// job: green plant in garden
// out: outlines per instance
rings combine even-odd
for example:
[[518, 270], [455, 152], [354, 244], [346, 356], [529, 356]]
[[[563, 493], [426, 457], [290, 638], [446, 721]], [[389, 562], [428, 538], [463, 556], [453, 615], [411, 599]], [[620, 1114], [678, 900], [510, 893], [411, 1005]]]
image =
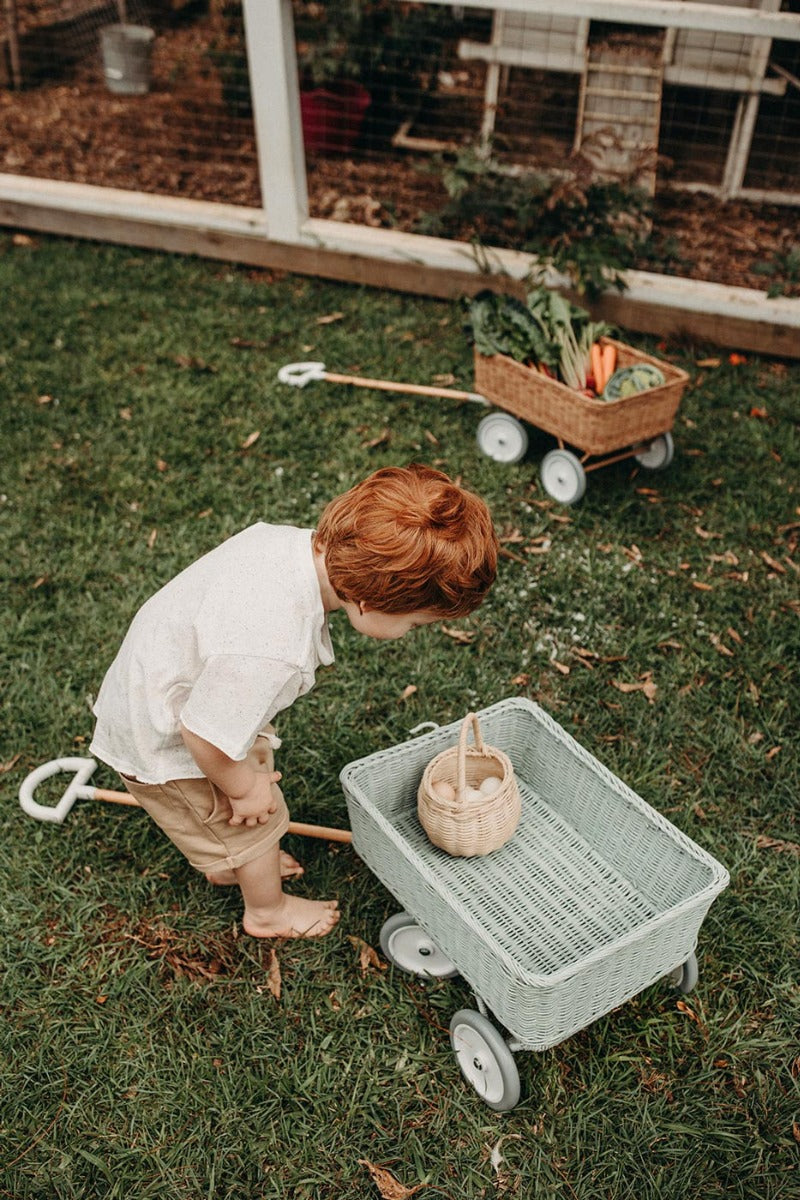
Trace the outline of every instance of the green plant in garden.
[[686, 265], [674, 240], [655, 238], [651, 231], [652, 199], [642, 188], [623, 182], [592, 181], [580, 157], [556, 178], [541, 171], [511, 169], [474, 146], [464, 148], [453, 160], [439, 156], [436, 167], [450, 199], [441, 209], [420, 219], [418, 228], [425, 233], [467, 235], [481, 243], [509, 247], [531, 253], [539, 259], [533, 282], [541, 282], [550, 267], [570, 278], [577, 291], [593, 299], [610, 287], [624, 291], [624, 273], [633, 267], [657, 267], [663, 271], [676, 270]]
[[789, 244], [774, 253], [768, 261], [755, 263], [752, 270], [757, 274], [765, 276], [770, 280], [767, 292], [768, 297], [773, 298], [780, 296], [800, 296], [800, 243]]

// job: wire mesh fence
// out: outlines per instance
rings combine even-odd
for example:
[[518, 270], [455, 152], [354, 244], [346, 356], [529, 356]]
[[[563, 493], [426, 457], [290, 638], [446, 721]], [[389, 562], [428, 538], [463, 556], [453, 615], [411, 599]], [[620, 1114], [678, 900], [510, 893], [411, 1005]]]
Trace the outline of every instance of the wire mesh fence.
[[[596, 206], [612, 205], [611, 224], [624, 231], [625, 219], [647, 234], [651, 269], [684, 272], [685, 248], [674, 233], [694, 221], [705, 227], [716, 200], [669, 199], [674, 187], [750, 202], [728, 215], [734, 225], [743, 221], [755, 254], [789, 256], [797, 240], [790, 205], [800, 203], [800, 42], [711, 29], [670, 29], [588, 20], [559, 3], [558, 15], [399, 0], [292, 0], [301, 119], [311, 216], [523, 248], [542, 227], [557, 241], [559, 221], [593, 222]], [[243, 3], [239, 0], [4, 0], [0, 12], [0, 172], [259, 208], [262, 202]], [[722, 9], [781, 10], [781, 0], [715, 1]], [[800, 0], [783, 0], [782, 12], [800, 14]], [[713, 279], [723, 264], [708, 262], [699, 269]], [[282, 48], [264, 45], [254, 49], [269, 58]], [[640, 208], [638, 194], [652, 198]]]

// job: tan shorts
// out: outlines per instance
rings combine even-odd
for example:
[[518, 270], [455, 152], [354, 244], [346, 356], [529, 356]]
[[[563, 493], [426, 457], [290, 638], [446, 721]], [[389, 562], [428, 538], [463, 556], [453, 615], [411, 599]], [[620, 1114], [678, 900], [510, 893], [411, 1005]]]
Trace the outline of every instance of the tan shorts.
[[227, 823], [233, 811], [227, 796], [206, 778], [179, 779], [162, 784], [146, 784], [122, 775], [126, 788], [185, 856], [193, 867], [205, 872], [240, 867], [270, 851], [286, 832], [289, 824], [289, 812], [278, 784], [272, 784], [273, 795], [278, 801], [278, 807], [266, 824], [232, 826]]

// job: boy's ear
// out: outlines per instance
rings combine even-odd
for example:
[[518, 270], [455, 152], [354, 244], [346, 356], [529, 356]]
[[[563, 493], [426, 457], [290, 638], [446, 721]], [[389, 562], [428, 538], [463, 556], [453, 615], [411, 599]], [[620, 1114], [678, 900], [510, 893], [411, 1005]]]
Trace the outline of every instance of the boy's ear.
[[358, 602], [358, 608], [360, 615], [364, 615], [369, 610], [367, 604], [363, 600]]

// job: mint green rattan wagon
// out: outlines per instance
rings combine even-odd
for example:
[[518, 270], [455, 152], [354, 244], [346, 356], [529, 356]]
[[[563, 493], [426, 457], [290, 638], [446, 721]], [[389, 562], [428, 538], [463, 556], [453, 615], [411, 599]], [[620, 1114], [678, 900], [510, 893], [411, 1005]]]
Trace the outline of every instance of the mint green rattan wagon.
[[697, 983], [696, 944], [699, 930], [712, 902], [730, 880], [725, 868], [625, 785], [531, 701], [512, 697], [477, 712], [484, 738], [511, 758], [522, 798], [522, 815], [514, 837], [499, 850], [479, 858], [454, 858], [430, 844], [417, 816], [416, 792], [427, 762], [458, 739], [459, 722], [348, 764], [341, 772], [356, 852], [404, 908], [383, 925], [380, 946], [394, 965], [424, 977], [460, 975], [472, 986], [478, 1008], [455, 1013], [450, 1028], [452, 1046], [463, 1075], [492, 1109], [511, 1110], [521, 1095], [515, 1051], [549, 1049], [664, 977], [686, 993]]

